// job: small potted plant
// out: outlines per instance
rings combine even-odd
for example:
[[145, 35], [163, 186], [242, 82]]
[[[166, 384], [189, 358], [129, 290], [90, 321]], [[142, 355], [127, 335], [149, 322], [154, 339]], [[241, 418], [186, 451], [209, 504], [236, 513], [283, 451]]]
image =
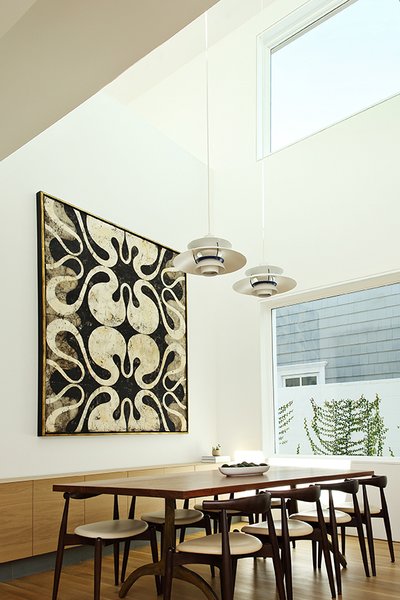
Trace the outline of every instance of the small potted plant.
[[220, 444], [216, 444], [218, 445], [212, 447], [212, 455], [215, 456], [220, 456], [221, 454], [221, 446]]

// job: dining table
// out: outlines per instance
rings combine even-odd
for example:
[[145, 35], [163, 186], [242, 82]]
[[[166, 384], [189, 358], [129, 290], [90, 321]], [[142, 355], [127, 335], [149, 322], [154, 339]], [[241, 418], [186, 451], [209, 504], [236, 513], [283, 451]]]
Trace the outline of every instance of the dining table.
[[[146, 575], [165, 576], [167, 549], [176, 547], [174, 518], [176, 501], [226, 494], [270, 489], [278, 487], [294, 487], [321, 482], [367, 477], [375, 473], [371, 470], [335, 469], [326, 467], [272, 466], [264, 474], [226, 476], [218, 470], [195, 471], [159, 476], [134, 477], [73, 483], [59, 483], [53, 485], [53, 491], [83, 494], [104, 494], [163, 498], [165, 503], [164, 541], [160, 561], [143, 565], [133, 570], [122, 584], [118, 594], [121, 598], [125, 597], [132, 585], [141, 577]], [[175, 566], [173, 573], [173, 577], [189, 582], [199, 588], [209, 600], [215, 600], [217, 596], [209, 584], [200, 575], [189, 569], [181, 566]]]

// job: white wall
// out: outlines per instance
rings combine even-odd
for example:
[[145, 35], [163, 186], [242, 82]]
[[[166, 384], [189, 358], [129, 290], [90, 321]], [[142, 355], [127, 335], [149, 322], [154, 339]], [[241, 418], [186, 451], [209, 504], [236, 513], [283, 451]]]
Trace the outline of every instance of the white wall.
[[398, 166], [398, 141], [400, 133], [400, 95], [267, 158], [267, 192], [271, 200], [270, 213], [281, 226], [271, 233], [271, 245], [278, 250], [282, 261], [300, 282], [299, 289], [309, 289], [399, 269], [400, 264], [397, 241], [399, 212], [398, 197], [400, 186], [400, 176]]
[[205, 169], [203, 164], [106, 96], [96, 96], [1, 163], [0, 173], [2, 196], [0, 211], [2, 225], [1, 250], [3, 265], [1, 312], [3, 316], [0, 354], [2, 378], [2, 417], [0, 421], [0, 478], [119, 468], [141, 465], [177, 463], [198, 460], [201, 455], [209, 451], [216, 438], [215, 403], [215, 361], [208, 362], [214, 347], [209, 338], [214, 328], [212, 311], [207, 310], [206, 282], [200, 279], [188, 281], [189, 395], [189, 434], [74, 436], [37, 438], [38, 366], [37, 362], [38, 330], [36, 247], [36, 215], [35, 192], [41, 190], [168, 246], [180, 249], [186, 244], [188, 223], [200, 221], [199, 206], [205, 192]]

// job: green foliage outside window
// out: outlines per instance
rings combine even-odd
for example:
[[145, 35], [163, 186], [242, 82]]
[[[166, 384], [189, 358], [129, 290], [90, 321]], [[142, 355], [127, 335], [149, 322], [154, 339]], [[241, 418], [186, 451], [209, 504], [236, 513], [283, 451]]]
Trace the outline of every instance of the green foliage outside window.
[[380, 407], [381, 401], [377, 393], [375, 399], [370, 401], [363, 396], [356, 400], [348, 399], [325, 401], [322, 405], [318, 405], [314, 399], [310, 399], [313, 415], [309, 423], [304, 418], [304, 426], [313, 454], [318, 455], [379, 456], [383, 456], [384, 443], [388, 429], [384, 424], [384, 420], [380, 414]]
[[294, 401], [289, 401], [289, 402], [278, 407], [278, 433], [279, 445], [281, 446], [287, 443], [287, 439], [286, 435], [289, 430], [290, 423], [293, 418], [293, 410], [292, 406]]

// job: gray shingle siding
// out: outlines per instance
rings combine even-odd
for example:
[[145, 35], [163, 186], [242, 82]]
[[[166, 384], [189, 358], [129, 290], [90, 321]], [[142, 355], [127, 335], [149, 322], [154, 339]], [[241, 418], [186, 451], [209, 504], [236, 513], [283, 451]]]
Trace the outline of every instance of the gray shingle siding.
[[372, 289], [276, 309], [276, 345], [278, 366], [319, 361], [327, 361], [326, 370], [326, 383], [393, 378], [400, 377], [400, 283]]

